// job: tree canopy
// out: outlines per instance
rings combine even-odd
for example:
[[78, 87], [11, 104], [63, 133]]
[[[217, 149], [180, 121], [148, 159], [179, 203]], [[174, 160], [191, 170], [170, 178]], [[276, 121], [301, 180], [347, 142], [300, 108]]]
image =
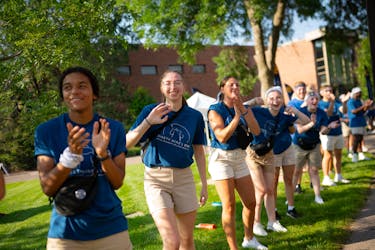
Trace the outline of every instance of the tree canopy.
[[[186, 0], [176, 0], [172, 1], [162, 0], [134, 0], [130, 1], [124, 1], [132, 14], [134, 28], [147, 47], [156, 47], [161, 45], [176, 48], [183, 61], [193, 62], [196, 51], [209, 44], [222, 44], [229, 43], [239, 37], [248, 37], [254, 42], [255, 52], [254, 58], [257, 66], [259, 80], [261, 84], [262, 93], [273, 84], [273, 75], [277, 45], [281, 34], [288, 37], [293, 32], [290, 28], [295, 18], [303, 20], [310, 18], [321, 18], [327, 21], [327, 29], [333, 32], [359, 30], [359, 27], [365, 27], [364, 18], [365, 9], [363, 1], [349, 0], [335, 0], [322, 2], [318, 0], [305, 1], [301, 0], [206, 0], [202, 1]], [[351, 26], [346, 24], [349, 16], [353, 21]]]
[[[0, 142], [3, 146], [0, 150], [0, 161], [9, 164], [14, 164], [24, 168], [33, 168], [33, 131], [38, 124], [65, 110], [60, 103], [60, 99], [57, 93], [57, 80], [62, 70], [70, 66], [78, 65], [90, 68], [103, 83], [116, 65], [115, 61], [126, 57], [124, 50], [132, 39], [128, 24], [125, 6], [115, 4], [114, 0], [99, 0], [91, 1], [69, 0], [59, 1], [37, 0], [12, 0], [0, 2], [0, 85], [1, 117]], [[116, 99], [113, 95], [112, 100]]]

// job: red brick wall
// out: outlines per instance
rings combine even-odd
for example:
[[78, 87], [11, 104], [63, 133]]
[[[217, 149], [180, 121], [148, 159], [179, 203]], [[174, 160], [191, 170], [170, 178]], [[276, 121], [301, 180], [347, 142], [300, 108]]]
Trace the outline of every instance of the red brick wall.
[[[131, 76], [118, 75], [119, 80], [130, 85], [130, 90], [134, 91], [137, 87], [142, 86], [149, 90], [151, 95], [158, 100], [162, 100], [159, 88], [160, 78], [161, 74], [171, 65], [178, 64], [178, 56], [174, 49], [160, 48], [157, 50], [147, 50], [141, 47], [137, 50], [129, 52], [129, 64], [131, 67]], [[303, 81], [310, 86], [317, 87], [317, 81], [313, 43], [310, 41], [302, 40], [278, 47], [276, 55], [276, 61], [282, 82], [292, 86], [297, 81]], [[207, 71], [203, 74], [192, 73], [192, 65], [183, 64], [183, 75], [185, 82], [187, 91], [190, 92], [192, 88], [198, 88], [202, 93], [215, 98], [219, 90], [216, 81], [217, 75], [215, 71], [216, 65], [211, 59], [219, 54], [222, 47], [218, 46], [211, 46], [198, 53], [196, 59], [196, 64], [204, 64]], [[141, 75], [141, 67], [146, 65], [156, 65], [158, 70], [158, 75]], [[248, 98], [260, 95], [260, 86], [258, 82], [254, 88], [253, 92]], [[255, 65], [253, 58], [254, 50], [253, 46], [246, 46], [250, 54], [250, 64]]]
[[278, 47], [276, 55], [276, 63], [278, 67], [282, 83], [286, 83], [293, 86], [296, 81], [303, 81], [309, 86], [317, 88], [317, 81], [318, 83], [316, 72], [314, 50], [312, 41], [303, 40], [283, 45]]
[[[151, 95], [159, 101], [161, 97], [159, 86], [161, 74], [166, 70], [167, 70], [169, 65], [178, 64], [178, 56], [174, 49], [162, 48], [155, 50], [147, 50], [141, 47], [137, 50], [129, 52], [129, 61], [128, 63], [131, 67], [131, 76], [117, 75], [119, 80], [130, 85], [130, 90], [134, 91], [138, 86], [142, 86], [149, 90]], [[215, 71], [216, 66], [212, 59], [220, 53], [221, 47], [217, 46], [211, 46], [197, 54], [196, 60], [196, 64], [204, 64], [206, 68], [206, 72], [204, 74], [192, 73], [192, 65], [183, 64], [183, 75], [187, 91], [191, 92], [191, 88], [198, 88], [202, 93], [215, 98], [219, 90], [216, 79], [217, 75]], [[146, 65], [157, 65], [158, 73], [157, 75], [141, 75], [141, 67]], [[249, 53], [254, 54], [253, 46], [245, 46], [249, 49]], [[250, 58], [250, 64], [255, 65], [252, 55]], [[259, 87], [256, 87], [254, 93], [259, 93]]]

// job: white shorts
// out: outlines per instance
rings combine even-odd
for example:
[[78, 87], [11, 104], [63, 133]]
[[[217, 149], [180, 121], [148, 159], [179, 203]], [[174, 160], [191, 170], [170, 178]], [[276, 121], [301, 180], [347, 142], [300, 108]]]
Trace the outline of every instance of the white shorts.
[[366, 127], [350, 127], [350, 131], [352, 135], [366, 135]]
[[216, 148], [212, 148], [210, 153], [209, 160], [208, 170], [213, 180], [223, 180], [232, 178], [237, 179], [245, 176], [250, 175], [250, 171], [245, 160], [246, 154], [245, 150], [240, 149], [230, 150], [224, 150]]
[[277, 167], [288, 166], [295, 165], [295, 153], [294, 148], [292, 143], [285, 151], [279, 154], [274, 154], [274, 166]]
[[320, 137], [322, 149], [328, 151], [332, 151], [336, 149], [342, 149], [344, 146], [344, 140], [342, 135], [322, 135], [321, 133]]

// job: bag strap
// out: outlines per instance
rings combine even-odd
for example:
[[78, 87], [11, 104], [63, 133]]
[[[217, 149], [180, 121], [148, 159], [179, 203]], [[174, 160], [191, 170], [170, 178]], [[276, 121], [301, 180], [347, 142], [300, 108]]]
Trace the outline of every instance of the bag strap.
[[[232, 118], [236, 115], [233, 113], [232, 112], [225, 104], [224, 102], [223, 104], [224, 106], [227, 110], [230, 115], [231, 115], [232, 119], [234, 119]], [[244, 118], [245, 124], [242, 125], [246, 126], [246, 128], [248, 128], [246, 120]], [[240, 118], [239, 125], [241, 124], [241, 120]]]

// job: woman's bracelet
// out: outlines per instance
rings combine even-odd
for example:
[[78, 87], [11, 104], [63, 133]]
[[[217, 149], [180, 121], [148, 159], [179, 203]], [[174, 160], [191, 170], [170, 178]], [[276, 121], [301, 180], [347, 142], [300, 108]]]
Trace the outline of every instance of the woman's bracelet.
[[146, 123], [150, 125], [151, 126], [153, 125], [148, 121], [147, 116], [145, 119]]
[[241, 113], [241, 116], [246, 116], [247, 115], [249, 110], [246, 108], [246, 111], [243, 113]]

